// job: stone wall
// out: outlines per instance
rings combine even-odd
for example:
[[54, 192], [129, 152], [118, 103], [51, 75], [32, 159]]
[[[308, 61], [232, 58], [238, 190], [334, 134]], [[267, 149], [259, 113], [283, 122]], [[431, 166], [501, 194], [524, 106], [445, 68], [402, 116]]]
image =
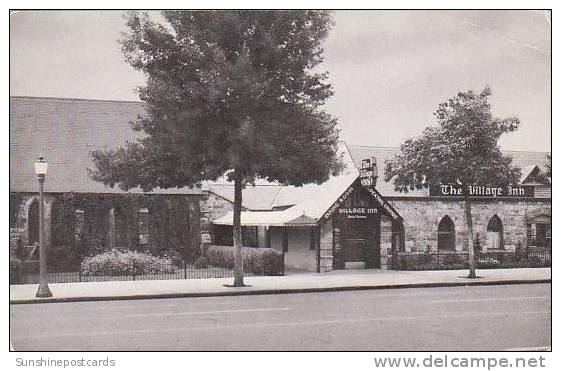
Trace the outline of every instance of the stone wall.
[[[10, 236], [15, 237], [20, 236], [25, 247], [30, 244], [30, 224], [28, 220], [30, 207], [35, 202], [39, 202], [39, 196], [35, 193], [18, 193], [19, 197], [19, 206], [17, 212], [17, 219], [14, 223], [14, 225], [10, 225]], [[190, 235], [190, 245], [194, 248], [200, 246], [201, 230], [200, 226], [203, 221], [203, 215], [201, 215], [199, 206], [200, 204], [198, 196], [186, 196], [186, 202], [189, 208], [189, 214], [194, 222], [188, 226]], [[45, 241], [47, 247], [51, 246], [52, 238], [52, 218], [53, 204], [60, 199], [61, 195], [52, 193], [44, 193], [44, 200]], [[112, 230], [114, 235], [114, 228]]]
[[201, 199], [200, 205], [201, 223], [201, 227], [202, 231], [212, 233], [211, 221], [221, 217], [225, 215], [229, 212], [233, 211], [233, 203], [225, 199], [214, 194], [209, 192], [205, 192]]
[[[392, 245], [392, 219], [388, 216], [382, 215], [380, 219], [380, 269], [389, 269], [389, 265], [388, 256], [391, 252], [390, 252]], [[369, 248], [376, 248], [373, 246]]]
[[321, 223], [320, 230], [320, 272], [327, 272], [333, 270], [333, 230], [332, 221], [330, 218], [329, 220], [322, 224]]
[[[460, 200], [426, 199], [390, 199], [389, 201], [404, 219], [405, 239], [405, 251], [424, 251], [428, 248], [432, 251], [437, 250], [438, 240], [438, 225], [442, 218], [447, 215], [451, 218], [455, 225], [456, 251], [467, 250], [467, 226], [464, 215], [464, 202]], [[491, 218], [496, 214], [500, 219], [503, 226], [503, 241], [505, 250], [514, 250], [518, 241], [525, 246], [527, 234], [526, 214], [531, 213], [551, 211], [551, 200], [535, 200], [489, 199], [489, 200], [472, 200], [472, 213], [474, 236], [478, 235], [482, 250], [486, 251], [487, 241], [487, 227]]]

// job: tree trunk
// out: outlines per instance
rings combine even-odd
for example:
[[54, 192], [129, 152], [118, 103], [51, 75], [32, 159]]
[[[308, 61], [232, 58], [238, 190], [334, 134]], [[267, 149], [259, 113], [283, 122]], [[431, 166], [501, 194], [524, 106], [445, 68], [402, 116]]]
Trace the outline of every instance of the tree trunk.
[[475, 253], [474, 248], [473, 227], [471, 209], [471, 202], [468, 191], [467, 186], [464, 190], [465, 208], [465, 217], [468, 229], [468, 246], [469, 268], [469, 273], [468, 278], [476, 278], [475, 265]]
[[241, 216], [242, 194], [242, 181], [238, 171], [236, 171], [234, 183], [234, 200], [233, 223], [234, 260], [234, 287], [244, 287], [243, 261], [242, 250]]

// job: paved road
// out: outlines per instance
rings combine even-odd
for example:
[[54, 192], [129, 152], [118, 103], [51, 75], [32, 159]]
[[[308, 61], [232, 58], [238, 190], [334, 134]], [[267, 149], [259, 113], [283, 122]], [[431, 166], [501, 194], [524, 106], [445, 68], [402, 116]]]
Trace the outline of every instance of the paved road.
[[368, 351], [395, 350], [499, 350], [551, 347], [551, 284], [517, 285], [356, 291], [204, 298], [14, 305], [10, 306], [11, 339], [16, 350], [182, 350], [359, 350]]

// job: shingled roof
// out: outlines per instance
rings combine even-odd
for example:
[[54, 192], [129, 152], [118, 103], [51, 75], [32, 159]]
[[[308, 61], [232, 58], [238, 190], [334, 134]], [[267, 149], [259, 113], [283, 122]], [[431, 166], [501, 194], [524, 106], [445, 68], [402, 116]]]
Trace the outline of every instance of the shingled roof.
[[[39, 154], [43, 154], [49, 163], [49, 172], [45, 186], [45, 192], [121, 193], [120, 189], [107, 187], [89, 177], [87, 169], [93, 166], [89, 153], [92, 149], [103, 148], [114, 148], [136, 139], [140, 134], [132, 131], [129, 123], [145, 112], [142, 102], [26, 97], [10, 97], [10, 192], [36, 192], [37, 186], [33, 165]], [[260, 182], [254, 187], [248, 187], [243, 191], [244, 207], [249, 210], [270, 210], [274, 208], [285, 208], [315, 197], [322, 187], [317, 185], [298, 187], [283, 186]], [[357, 168], [363, 159], [376, 157], [380, 174], [376, 188], [385, 197], [420, 197], [429, 195], [426, 190], [414, 191], [405, 194], [395, 191], [392, 182], [385, 182], [383, 175], [385, 161], [399, 152], [399, 148], [348, 145], [348, 151]], [[545, 169], [548, 152], [518, 151], [504, 151], [507, 155], [512, 156], [514, 165], [524, 169], [535, 165]], [[220, 182], [209, 182], [207, 190], [229, 200], [233, 200], [233, 185]], [[200, 194], [200, 189], [180, 189], [156, 190], [152, 193], [171, 194]]]
[[[399, 153], [400, 149], [395, 147], [354, 146], [350, 144], [348, 147], [354, 162], [358, 168], [362, 160], [374, 157], [377, 159], [377, 164], [379, 173], [379, 177], [377, 183], [376, 188], [384, 197], [397, 197], [401, 196], [410, 197], [419, 197], [428, 196], [428, 189], [410, 191], [407, 193], [402, 193], [395, 191], [394, 186], [392, 181], [386, 182], [384, 178], [385, 161]], [[548, 152], [525, 151], [503, 151], [504, 154], [512, 157], [513, 161], [513, 165], [522, 169], [537, 166], [544, 170], [547, 162]]]
[[[87, 169], [93, 167], [89, 152], [94, 149], [116, 147], [136, 139], [139, 134], [132, 130], [129, 123], [144, 112], [143, 104], [139, 102], [26, 97], [10, 97], [10, 192], [37, 192], [37, 183], [33, 165], [39, 155], [43, 153], [49, 165], [45, 186], [45, 192], [112, 193], [124, 193], [120, 189], [107, 187], [89, 177]], [[174, 194], [197, 194], [201, 191], [197, 189], [182, 188], [178, 189], [156, 190], [151, 193]], [[136, 194], [141, 190], [133, 190]]]

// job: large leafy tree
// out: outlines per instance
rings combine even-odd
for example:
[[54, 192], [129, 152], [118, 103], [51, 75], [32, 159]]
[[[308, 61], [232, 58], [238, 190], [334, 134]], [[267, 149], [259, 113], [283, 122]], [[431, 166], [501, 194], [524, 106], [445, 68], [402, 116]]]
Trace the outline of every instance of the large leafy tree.
[[501, 135], [515, 131], [518, 127], [519, 121], [516, 117], [499, 118], [493, 117], [488, 99], [492, 91], [487, 86], [480, 94], [472, 91], [462, 92], [440, 105], [434, 114], [438, 125], [426, 128], [420, 137], [407, 140], [401, 145], [401, 152], [386, 162], [385, 175], [386, 181], [393, 179], [396, 190], [402, 192], [440, 184], [460, 184], [463, 191], [465, 220], [468, 228], [469, 278], [476, 278], [475, 267], [473, 228], [471, 212], [471, 202], [468, 190], [469, 185], [488, 186], [514, 184], [518, 182], [520, 177], [520, 169], [512, 166], [512, 159], [501, 152], [497, 142]]
[[335, 119], [322, 110], [322, 105], [332, 94], [331, 86], [326, 82], [328, 75], [315, 68], [323, 59], [321, 45], [332, 25], [330, 13], [323, 11], [299, 11], [162, 11], [162, 21], [155, 22], [147, 13], [130, 12], [127, 16], [128, 33], [121, 42], [126, 61], [134, 68], [143, 72], [147, 79], [146, 85], [139, 88], [140, 99], [145, 102], [146, 114], [133, 123], [133, 128], [144, 134], [141, 139], [118, 149], [93, 152], [94, 179], [124, 189], [139, 187], [145, 190], [199, 185], [204, 180], [214, 180], [224, 175], [234, 183], [234, 206], [233, 237], [235, 249], [235, 273], [234, 286], [243, 286], [240, 219], [243, 187], [260, 178], [298, 186], [307, 183], [321, 183], [339, 171], [341, 164], [336, 155], [338, 136]]

